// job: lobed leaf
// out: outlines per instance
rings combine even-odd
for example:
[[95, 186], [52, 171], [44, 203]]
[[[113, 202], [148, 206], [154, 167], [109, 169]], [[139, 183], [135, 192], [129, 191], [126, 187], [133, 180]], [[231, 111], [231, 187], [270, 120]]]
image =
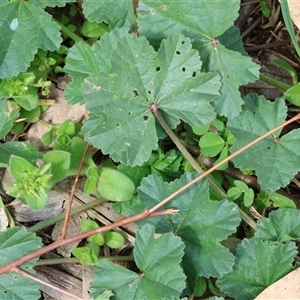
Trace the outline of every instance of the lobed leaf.
[[[192, 291], [199, 276], [210, 277], [221, 277], [222, 275], [231, 271], [234, 263], [234, 256], [219, 242], [225, 239], [234, 232], [239, 224], [240, 219], [237, 207], [234, 203], [230, 203], [226, 200], [220, 201], [211, 201], [209, 198], [209, 189], [207, 181], [203, 180], [179, 195], [164, 206], [164, 208], [173, 208], [181, 211], [176, 215], [162, 216], [158, 218], [153, 218], [138, 222], [138, 228], [146, 223], [153, 224], [156, 228], [157, 233], [173, 232], [181, 238], [185, 244], [185, 255], [182, 263], [190, 289]], [[140, 202], [140, 204], [131, 208], [133, 214], [150, 208], [183, 186], [194, 178], [194, 175], [186, 173], [181, 178], [170, 183], [163, 182], [160, 177], [153, 175], [144, 178], [138, 190]]]
[[51, 16], [38, 6], [33, 3], [21, 1], [13, 1], [5, 4], [1, 3], [0, 9], [2, 13], [0, 17], [0, 42], [1, 46], [0, 55], [0, 78], [11, 77], [15, 76], [22, 72], [26, 71], [35, 54], [39, 48], [46, 50], [54, 51], [58, 49], [62, 40], [59, 32], [60, 28], [58, 24], [51, 20]]
[[291, 239], [300, 239], [300, 215], [299, 210], [292, 209], [288, 208], [281, 208], [275, 211], [274, 211], [269, 214], [269, 218], [261, 218], [257, 223], [255, 235], [256, 239], [264, 239], [272, 241], [281, 241], [288, 237]]
[[100, 23], [104, 22], [109, 25], [111, 29], [118, 27], [126, 26], [130, 27], [135, 23], [135, 18], [133, 8], [133, 4], [132, 0], [124, 0], [120, 1], [112, 0], [100, 0], [96, 1], [92, 0], [85, 0], [82, 5], [84, 14], [89, 21], [94, 22]]
[[76, 0], [29, 0], [30, 3], [33, 3], [43, 8], [48, 7], [62, 7], [66, 5], [67, 3], [76, 2]]
[[245, 56], [239, 32], [236, 28], [232, 26], [234, 21], [237, 17], [240, 6], [240, 0], [230, 0], [224, 8], [224, 2], [216, 0], [210, 1], [200, 0], [182, 1], [141, 0], [137, 10], [138, 16], [137, 20], [140, 34], [147, 37], [148, 40], [155, 45], [158, 45], [162, 39], [175, 32], [181, 33], [188, 37], [193, 41], [193, 45], [195, 49], [199, 50], [203, 64], [203, 69], [207, 71], [219, 71], [222, 80], [221, 95], [213, 105], [219, 115], [224, 115], [231, 118], [235, 116], [240, 112], [243, 101], [238, 90], [239, 85], [245, 84], [251, 81], [258, 79], [259, 73], [259, 66], [253, 63], [250, 58]]
[[154, 227], [150, 225], [144, 225], [137, 233], [134, 252], [135, 261], [142, 274], [138, 274], [132, 271], [105, 260], [99, 261], [94, 270], [94, 280], [90, 289], [91, 295], [95, 298], [106, 290], [110, 290], [114, 291], [116, 300], [124, 299], [128, 300], [133, 299], [171, 299], [178, 298], [185, 286], [185, 277], [181, 268], [180, 264], [183, 254], [184, 245], [180, 239], [171, 233], [165, 234], [159, 237], [154, 237]]
[[233, 271], [229, 274], [225, 274], [222, 278], [217, 280], [218, 285], [222, 291], [237, 300], [252, 300], [262, 291], [276, 281], [290, 272], [293, 268], [292, 264], [297, 252], [297, 248], [294, 242], [290, 242], [286, 244], [275, 244], [269, 241], [255, 239], [254, 237], [250, 239], [245, 239], [237, 246], [237, 250], [236, 262]]
[[[0, 233], [0, 266], [3, 266], [39, 249], [42, 245], [41, 239], [35, 236], [35, 234], [26, 232], [25, 228], [15, 227]], [[0, 289], [1, 299], [31, 300], [40, 299], [39, 283], [17, 273], [12, 272], [0, 275]], [[37, 262], [37, 259], [33, 259], [26, 263], [21, 265], [20, 268], [31, 274], [35, 274], [35, 270], [33, 269]]]
[[[296, 162], [299, 161], [300, 145], [298, 141], [300, 138], [300, 130], [296, 129], [279, 138], [281, 132], [279, 130], [275, 135], [267, 137], [262, 141], [248, 149], [232, 160], [238, 169], [251, 169], [255, 170], [260, 184], [263, 189], [268, 189], [274, 191], [281, 187], [285, 187], [300, 169], [300, 164]], [[284, 122], [287, 114], [287, 108], [283, 99], [278, 99], [274, 102], [267, 101], [263, 96], [259, 96], [255, 94], [250, 94], [245, 97], [245, 103], [248, 109], [233, 119], [228, 121], [228, 128], [236, 138], [236, 141], [232, 147], [230, 152], [234, 152]]]
[[214, 119], [215, 114], [210, 104], [218, 95], [220, 84], [218, 75], [214, 73], [200, 73], [201, 63], [197, 51], [193, 50], [189, 39], [177, 34], [173, 34], [163, 41], [160, 48], [157, 52], [151, 47], [146, 39], [133, 34], [129, 34], [122, 30], [114, 29], [110, 34], [105, 34], [94, 49], [99, 65], [99, 72], [94, 73], [84, 80], [83, 91], [87, 104], [87, 108], [90, 112], [89, 119], [84, 123], [83, 130], [86, 141], [101, 149], [103, 153], [108, 154], [116, 161], [131, 165], [140, 165], [150, 157], [151, 151], [157, 149], [159, 130], [155, 123], [155, 119], [150, 110], [151, 105], [157, 106], [169, 124], [173, 128], [182, 120], [193, 126], [205, 125]]
[[98, 74], [99, 70], [97, 58], [94, 54], [95, 50], [93, 49], [98, 46], [95, 44], [91, 48], [87, 43], [81, 42], [77, 42], [73, 47], [69, 49], [69, 51], [64, 69], [72, 78], [72, 82], [67, 85], [64, 95], [70, 104], [74, 104], [78, 103], [82, 104], [86, 102], [82, 91], [81, 86], [83, 82], [89, 75], [93, 73]]

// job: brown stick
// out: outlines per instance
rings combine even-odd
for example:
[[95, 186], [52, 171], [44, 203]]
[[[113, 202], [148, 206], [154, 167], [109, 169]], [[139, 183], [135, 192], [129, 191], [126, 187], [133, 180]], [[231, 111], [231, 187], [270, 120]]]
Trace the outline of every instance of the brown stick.
[[24, 271], [21, 269], [17, 267], [13, 268], [12, 268], [11, 272], [15, 272], [18, 273], [23, 276], [40, 283], [41, 284], [42, 284], [58, 291], [73, 298], [80, 300], [84, 300], [84, 299], [73, 294], [56, 286], [38, 278], [34, 276], [29, 273]]
[[158, 209], [175, 197], [180, 194], [184, 191], [210, 174], [215, 170], [220, 167], [225, 163], [229, 161], [233, 158], [259, 142], [268, 136], [272, 134], [281, 129], [287, 125], [295, 121], [300, 119], [300, 113], [294, 117], [282, 124], [266, 133], [248, 144], [230, 155], [225, 159], [208, 170], [175, 192], [155, 206], [151, 209], [148, 211], [152, 212], [156, 211]]
[[152, 208], [148, 210], [136, 215], [94, 230], [84, 233], [80, 234], [76, 236], [64, 239], [60, 239], [53, 243], [40, 249], [21, 258], [0, 268], [0, 275], [10, 271], [14, 268], [36, 257], [38, 257], [47, 252], [62, 246], [66, 244], [86, 238], [94, 234], [104, 232], [124, 225], [142, 220], [147, 218], [169, 214], [173, 214], [178, 212], [178, 210], [169, 209], [161, 211], [156, 212], [158, 209], [194, 184], [198, 182], [205, 177], [221, 166], [247, 149], [251, 147], [270, 135], [281, 129], [285, 126], [295, 121], [300, 119], [300, 113], [294, 117], [282, 124], [266, 133], [240, 149], [229, 156], [221, 162], [217, 164], [184, 186]]
[[127, 224], [132, 223], [148, 218], [170, 214], [174, 214], [178, 213], [178, 210], [170, 209], [160, 211], [156, 212], [145, 211], [136, 215], [119, 221], [88, 232], [83, 233], [72, 237], [63, 239], [59, 239], [51, 244], [48, 245], [19, 259], [4, 266], [0, 268], [0, 275], [9, 272], [14, 268], [26, 262], [42, 255], [50, 251], [62, 246], [76, 241], [81, 240], [90, 236], [97, 233], [101, 233], [115, 228], [123, 226]]
[[89, 145], [87, 144], [84, 151], [83, 155], [81, 159], [79, 167], [76, 174], [70, 195], [69, 200], [69, 201], [65, 217], [61, 235], [59, 238], [60, 239], [65, 239], [67, 231], [68, 225], [69, 220], [72, 207], [73, 200], [76, 190], [76, 188], [80, 175], [84, 162], [86, 155], [89, 149]]

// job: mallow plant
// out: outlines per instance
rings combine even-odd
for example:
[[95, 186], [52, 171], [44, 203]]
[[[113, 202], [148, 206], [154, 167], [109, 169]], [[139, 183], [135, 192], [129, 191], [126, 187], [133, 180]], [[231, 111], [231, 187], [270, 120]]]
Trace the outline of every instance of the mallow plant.
[[[0, 293], [3, 299], [39, 299], [38, 284], [34, 276], [38, 257], [65, 244], [85, 239], [85, 246], [74, 249], [72, 254], [82, 262], [93, 266], [94, 278], [89, 292], [94, 299], [178, 299], [203, 295], [207, 289], [215, 295], [240, 299], [252, 299], [273, 283], [297, 267], [295, 260], [298, 252], [296, 241], [299, 237], [299, 213], [293, 200], [276, 192], [290, 183], [299, 170], [300, 132], [298, 128], [284, 134], [281, 129], [287, 124], [299, 119], [299, 114], [287, 121], [287, 104], [283, 98], [270, 101], [254, 93], [241, 97], [239, 86], [258, 80], [260, 75], [259, 68], [244, 50], [239, 30], [233, 24], [238, 15], [241, 1], [185, 1], [159, 0], [123, 1], [85, 0], [76, 6], [73, 0], [14, 1], [0, 0], [2, 47], [0, 55], [0, 88], [6, 82], [19, 82], [22, 104], [14, 95], [1, 92], [0, 133], [2, 139], [10, 132], [19, 116], [26, 92], [26, 86], [34, 82], [28, 74], [40, 51], [47, 51], [47, 58], [67, 45], [60, 57], [63, 71], [72, 78], [63, 95], [70, 104], [84, 104], [89, 113], [81, 125], [68, 120], [58, 126], [52, 126], [41, 140], [53, 148], [45, 153], [23, 142], [7, 142], [0, 145], [0, 161], [12, 174], [14, 181], [6, 193], [18, 198], [33, 209], [42, 209], [47, 202], [47, 194], [56, 183], [76, 174], [73, 190], [79, 176], [86, 176], [85, 193], [94, 193], [97, 198], [115, 202], [114, 209], [124, 214], [123, 220], [102, 227], [91, 219], [81, 225], [81, 234], [66, 239], [64, 226], [61, 238], [44, 247], [34, 231], [43, 227], [37, 224], [29, 228], [11, 226], [0, 233]], [[122, 246], [126, 239], [113, 229], [133, 222], [137, 223], [137, 229], [132, 258], [138, 270], [131, 270], [99, 257], [104, 244], [112, 249]], [[80, 12], [88, 22], [84, 30], [77, 30], [47, 13], [66, 5]], [[92, 156], [96, 149], [107, 157], [105, 166], [95, 164]], [[264, 217], [259, 214], [257, 223], [250, 215], [250, 209], [261, 212], [265, 209], [274, 210]], [[209, 170], [202, 162], [205, 155], [213, 162]], [[241, 228], [247, 228], [247, 237], [237, 238]], [[70, 206], [65, 215], [65, 225], [72, 211]], [[225, 246], [233, 239], [238, 240], [234, 247]], [[249, 176], [257, 180], [255, 186], [250, 183]], [[29, 112], [37, 107], [26, 105]]]

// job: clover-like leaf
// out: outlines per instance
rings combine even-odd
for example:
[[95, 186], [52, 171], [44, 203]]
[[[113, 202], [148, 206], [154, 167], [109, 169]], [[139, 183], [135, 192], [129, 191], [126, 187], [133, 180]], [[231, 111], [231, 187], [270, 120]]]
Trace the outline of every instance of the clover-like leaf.
[[[138, 222], [138, 228], [146, 223], [154, 224], [158, 233], [173, 232], [180, 237], [186, 245], [185, 250], [185, 254], [182, 264], [191, 290], [193, 290], [198, 276], [212, 277], [219, 277], [231, 271], [234, 263], [234, 256], [219, 242], [225, 239], [234, 232], [240, 221], [237, 205], [230, 203], [226, 200], [220, 201], [211, 201], [209, 198], [209, 189], [207, 181], [204, 180], [199, 183], [194, 185], [164, 206], [164, 208], [172, 208], [180, 210], [177, 215], [162, 216], [158, 218], [153, 218]], [[132, 214], [148, 209], [155, 205], [193, 179], [194, 175], [186, 172], [181, 178], [170, 183], [163, 182], [161, 178], [155, 175], [149, 176], [143, 180], [138, 190], [140, 200], [140, 204], [132, 208]]]
[[229, 274], [225, 274], [222, 278], [217, 280], [218, 285], [222, 291], [237, 300], [252, 300], [262, 291], [273, 283], [294, 269], [293, 268], [292, 264], [297, 252], [297, 248], [294, 242], [289, 242], [285, 244], [276, 244], [269, 241], [253, 239], [244, 239], [241, 244], [237, 246], [237, 252], [236, 261], [233, 272]]
[[207, 132], [200, 138], [199, 145], [201, 149], [201, 153], [205, 155], [213, 157], [217, 155], [224, 147], [225, 143], [224, 139], [215, 133], [209, 132]]
[[151, 151], [157, 148], [158, 134], [153, 113], [158, 109], [169, 124], [173, 128], [182, 120], [193, 126], [205, 125], [214, 119], [215, 114], [210, 102], [217, 98], [220, 85], [219, 76], [215, 73], [200, 73], [201, 63], [198, 52], [192, 49], [190, 40], [179, 34], [173, 34], [163, 41], [158, 52], [153, 49], [145, 38], [127, 33], [123, 30], [116, 29], [107, 34], [105, 34], [93, 49], [98, 59], [99, 72], [95, 73], [84, 79], [83, 91], [87, 104], [87, 108], [90, 112], [88, 120], [84, 122], [83, 130], [86, 141], [101, 149], [103, 153], [109, 153], [114, 160], [131, 165], [140, 165], [149, 158]]
[[62, 39], [59, 32], [60, 28], [58, 24], [51, 20], [51, 16], [41, 8], [35, 4], [27, 1], [14, 1], [3, 4], [2, 2], [0, 5], [1, 14], [0, 19], [0, 42], [1, 46], [0, 55], [0, 78], [13, 77], [26, 70], [38, 49], [39, 48], [52, 51], [58, 49]]
[[109, 25], [112, 29], [116, 27], [128, 26], [129, 27], [133, 25], [135, 20], [133, 8], [133, 3], [131, 0], [113, 1], [101, 0], [97, 1], [91, 0], [85, 0], [82, 5], [85, 16], [89, 21], [94, 22], [100, 23], [104, 22]]
[[[0, 265], [1, 267], [37, 250], [42, 246], [41, 238], [37, 238], [35, 234], [26, 232], [25, 228], [15, 227], [14, 228], [10, 228], [3, 232], [0, 231]], [[39, 283], [14, 272], [0, 275], [0, 292], [2, 299], [17, 299], [34, 300], [40, 299]], [[34, 268], [37, 262], [37, 259], [33, 259], [26, 263], [21, 265], [20, 268], [31, 274], [35, 274]]]
[[[236, 167], [242, 169], [254, 169], [258, 177], [258, 181], [263, 189], [268, 189], [274, 191], [287, 185], [293, 177], [300, 169], [300, 159], [299, 155], [300, 151], [300, 145], [298, 142], [300, 138], [300, 130], [296, 129], [281, 137], [279, 131], [274, 135], [272, 135], [248, 149], [232, 160]], [[283, 99], [278, 99], [274, 102], [267, 101], [263, 96], [259, 96], [255, 94], [250, 94], [244, 99], [248, 110], [243, 112], [237, 117], [228, 121], [228, 128], [236, 138], [236, 141], [232, 147], [230, 152], [234, 152], [284, 122], [287, 114], [287, 108]]]
[[171, 299], [178, 298], [185, 286], [185, 278], [180, 264], [184, 251], [184, 245], [180, 238], [173, 235], [173, 233], [168, 233], [158, 237], [154, 236], [154, 227], [148, 224], [141, 228], [137, 233], [134, 252], [135, 261], [142, 274], [138, 274], [132, 271], [105, 260], [99, 261], [94, 270], [94, 280], [91, 287], [91, 295], [95, 298], [106, 290], [113, 290], [115, 294], [115, 299], [118, 300], [124, 299], [128, 300], [139, 299]]
[[299, 210], [292, 209], [288, 208], [281, 208], [276, 211], [271, 212], [268, 218], [262, 218], [258, 221], [256, 229], [255, 236], [258, 239], [264, 239], [274, 241], [281, 241], [288, 237], [291, 239], [300, 239], [300, 215]]
[[224, 2], [217, 0], [208, 1], [204, 0], [177, 1], [169, 0], [165, 1], [155, 0], [141, 0], [137, 10], [138, 16], [137, 20], [140, 34], [147, 37], [152, 43], [156, 45], [164, 38], [175, 32], [181, 33], [193, 40], [194, 48], [199, 50], [204, 65], [203, 68], [207, 71], [219, 71], [222, 78], [221, 97], [213, 104], [218, 114], [230, 117], [236, 116], [241, 110], [242, 99], [238, 90], [238, 86], [257, 79], [259, 75], [259, 67], [253, 63], [249, 57], [244, 56], [244, 52], [238, 30], [232, 26], [234, 21], [237, 17], [240, 6], [240, 0], [230, 0], [224, 8]]

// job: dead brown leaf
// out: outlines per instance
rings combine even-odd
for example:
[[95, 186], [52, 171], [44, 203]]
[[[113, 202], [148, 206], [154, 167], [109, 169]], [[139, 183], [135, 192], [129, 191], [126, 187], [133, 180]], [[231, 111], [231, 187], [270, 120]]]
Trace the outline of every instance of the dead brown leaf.
[[276, 300], [295, 300], [300, 299], [300, 284], [299, 286], [300, 278], [300, 268], [298, 268], [273, 284], [266, 289], [254, 299], [257, 300], [265, 300], [269, 299]]

